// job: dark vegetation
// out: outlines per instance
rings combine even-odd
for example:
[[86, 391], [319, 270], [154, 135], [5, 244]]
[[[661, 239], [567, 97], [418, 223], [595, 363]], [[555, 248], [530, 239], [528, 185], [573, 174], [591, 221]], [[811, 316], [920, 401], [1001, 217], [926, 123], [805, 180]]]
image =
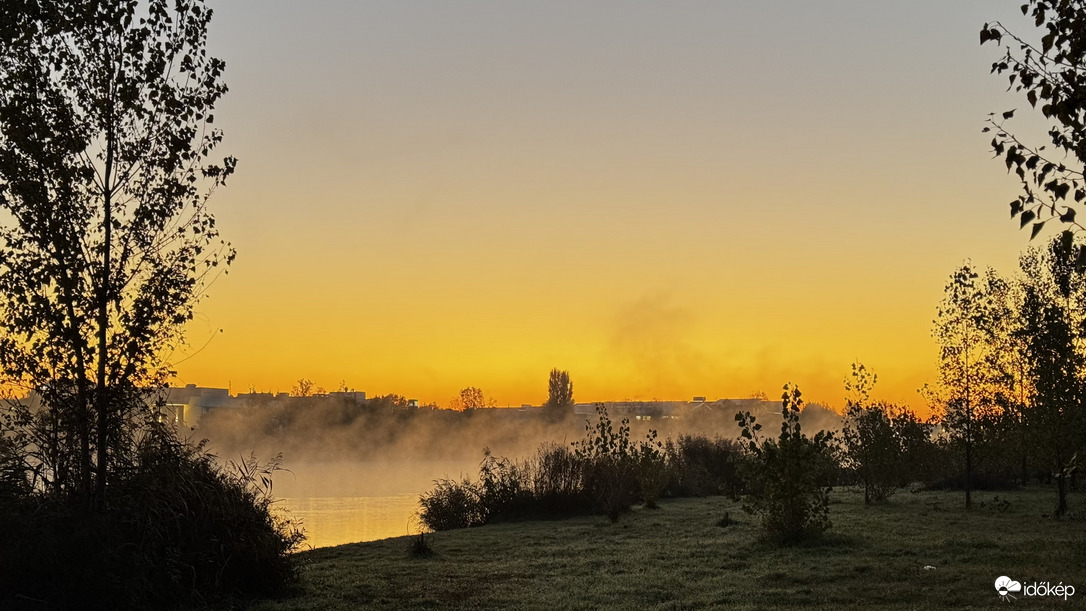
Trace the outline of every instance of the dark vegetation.
[[420, 499], [422, 521], [433, 530], [448, 530], [525, 517], [555, 517], [597, 512], [615, 522], [637, 502], [652, 510], [662, 496], [743, 495], [747, 511], [758, 515], [768, 536], [792, 544], [807, 535], [822, 533], [829, 525], [827, 495], [837, 473], [832, 433], [820, 432], [810, 439], [803, 434], [799, 420], [802, 403], [798, 389], [787, 387], [783, 399], [781, 435], [776, 439], [763, 439], [755, 416], [747, 412], [735, 414], [746, 442], [681, 434], [675, 441], [659, 442], [656, 431], [651, 429], [643, 440], [631, 441], [629, 423], [625, 418], [616, 428], [603, 407], [598, 408], [598, 422], [587, 424], [585, 437], [571, 447], [549, 444], [540, 447], [535, 457], [519, 462], [496, 458], [486, 449], [477, 481], [444, 479]]
[[545, 412], [550, 420], [561, 418], [575, 403], [573, 393], [573, 386], [568, 371], [553, 368], [549, 375], [548, 384], [548, 396], [543, 406]]
[[737, 420], [742, 430], [741, 436], [746, 440], [747, 460], [743, 462], [745, 487], [744, 510], [758, 516], [763, 530], [769, 537], [783, 543], [795, 543], [807, 537], [818, 535], [829, 528], [829, 495], [835, 469], [834, 442], [832, 433], [820, 431], [810, 438], [805, 435], [799, 422], [800, 409], [802, 405], [801, 394], [797, 387], [786, 385], [782, 399], [783, 420], [778, 438], [764, 438], [759, 434], [761, 426], [750, 413], [738, 414]]
[[940, 346], [940, 383], [927, 393], [939, 430], [938, 440], [955, 459], [941, 484], [964, 487], [966, 505], [970, 507], [972, 489], [1016, 485], [1036, 479], [1052, 485], [1056, 494], [1055, 516], [1067, 513], [1066, 494], [1079, 465], [1086, 438], [1086, 385], [1084, 375], [1086, 327], [1086, 286], [1082, 273], [1075, 270], [1074, 241], [1061, 236], [1044, 248], [1033, 248], [1021, 256], [1019, 274], [1007, 278], [990, 269], [981, 275], [968, 263], [953, 273], [933, 331]]
[[909, 409], [886, 403], [871, 403], [870, 392], [878, 376], [868, 371], [863, 364], [852, 364], [851, 380], [845, 380], [846, 392], [852, 395], [846, 401], [846, 417], [842, 432], [842, 465], [853, 481], [863, 484], [865, 503], [880, 503], [886, 501], [899, 489], [911, 483], [929, 479], [936, 473], [935, 466], [941, 449], [931, 439], [933, 425], [922, 421]]
[[598, 512], [615, 521], [639, 501], [652, 508], [661, 496], [698, 496], [737, 492], [742, 488], [738, 477], [740, 450], [737, 442], [719, 438], [711, 440], [703, 436], [680, 435], [675, 441], [658, 442], [655, 431], [650, 431], [642, 441], [631, 441], [629, 423], [626, 419], [616, 427], [603, 408], [598, 408], [598, 422], [586, 426], [585, 438], [570, 446], [544, 443], [533, 457], [522, 461], [495, 458], [487, 449], [481, 462], [478, 481], [439, 479], [435, 488], [420, 499], [422, 521], [435, 531], [466, 527], [525, 517], [557, 517]]
[[267, 494], [272, 467], [249, 460], [227, 469], [156, 421], [152, 404], [172, 374], [166, 358], [181, 342], [181, 332], [207, 285], [233, 260], [234, 250], [220, 238], [207, 199], [234, 172], [235, 158], [210, 159], [223, 136], [213, 125], [213, 109], [225, 92], [222, 61], [205, 53], [211, 13], [201, 0], [102, 1], [39, 0], [4, 4], [0, 11], [0, 297], [0, 466], [0, 608], [138, 608], [185, 605], [280, 592], [293, 581], [291, 553], [301, 538], [297, 530], [270, 517]]
[[117, 472], [110, 489], [109, 506], [91, 513], [62, 495], [25, 493], [0, 496], [0, 530], [6, 533], [0, 556], [0, 608], [140, 608], [204, 603], [236, 597], [283, 594], [296, 577], [294, 564], [289, 555], [303, 539], [300, 530], [291, 523], [271, 516], [269, 479], [277, 464], [258, 464], [254, 458], [225, 468], [199, 447], [179, 441], [171, 430], [152, 423], [131, 453], [131, 462]]

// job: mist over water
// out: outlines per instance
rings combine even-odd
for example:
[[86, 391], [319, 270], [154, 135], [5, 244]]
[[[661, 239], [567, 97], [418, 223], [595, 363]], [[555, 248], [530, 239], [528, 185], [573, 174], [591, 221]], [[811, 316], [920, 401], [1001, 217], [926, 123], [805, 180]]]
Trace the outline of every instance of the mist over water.
[[[543, 443], [569, 444], [584, 438], [586, 425], [597, 422], [597, 414], [547, 414], [541, 409], [485, 409], [463, 412], [398, 407], [311, 396], [264, 405], [212, 410], [190, 432], [195, 439], [208, 439], [208, 448], [224, 462], [254, 453], [263, 461], [282, 453], [282, 469], [274, 473], [272, 490], [277, 510], [302, 521], [310, 545], [316, 547], [406, 535], [417, 531], [418, 496], [432, 488], [436, 479], [476, 478], [485, 447], [496, 456], [520, 460], [533, 456]], [[717, 408], [685, 413], [679, 418], [630, 420], [630, 440], [643, 439], [651, 428], [657, 430], [660, 441], [687, 433], [736, 439], [738, 432], [734, 417], [737, 410]], [[809, 431], [840, 428], [840, 417], [831, 410], [812, 404], [803, 413], [803, 426]], [[747, 403], [769, 432], [780, 423], [779, 402]], [[610, 417], [616, 429], [624, 415], [614, 412]]]

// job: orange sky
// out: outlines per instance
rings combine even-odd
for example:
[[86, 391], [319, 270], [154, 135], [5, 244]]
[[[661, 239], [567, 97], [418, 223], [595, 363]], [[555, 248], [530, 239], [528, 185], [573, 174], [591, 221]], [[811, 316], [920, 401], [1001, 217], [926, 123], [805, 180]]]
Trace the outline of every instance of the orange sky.
[[862, 1], [733, 3], [548, 3], [545, 8], [494, 2], [331, 2], [320, 4], [232, 0], [213, 4], [212, 49], [226, 60], [230, 91], [216, 115], [240, 171], [213, 200], [222, 231], [240, 253], [230, 273], [212, 285], [188, 334], [191, 347], [175, 354], [180, 383], [287, 391], [299, 376], [331, 389], [341, 382], [374, 395], [392, 392], [445, 405], [463, 386], [479, 386], [500, 404], [541, 403], [551, 367], [570, 370], [577, 400], [724, 398], [761, 390], [775, 398], [784, 382], [798, 382], [807, 398], [841, 406], [848, 365], [858, 359], [880, 374], [876, 397], [921, 405], [915, 389], [935, 377], [930, 326], [946, 278], [965, 258], [1009, 272], [1027, 241], [1007, 217], [1016, 186], [990, 154], [981, 128], [986, 113], [1021, 106], [987, 70], [996, 50], [976, 45], [980, 24], [997, 18], [1026, 30], [1013, 3], [923, 1], [874, 6]]

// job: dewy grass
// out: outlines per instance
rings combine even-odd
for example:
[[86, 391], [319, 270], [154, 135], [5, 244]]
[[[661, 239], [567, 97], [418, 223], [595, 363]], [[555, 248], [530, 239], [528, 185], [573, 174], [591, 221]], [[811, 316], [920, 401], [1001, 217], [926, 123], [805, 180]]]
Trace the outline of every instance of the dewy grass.
[[[617, 524], [602, 516], [585, 516], [556, 521], [512, 522], [433, 534], [433, 557], [421, 562], [404, 554], [405, 538], [318, 549], [300, 554], [306, 562], [299, 596], [256, 604], [255, 609], [460, 608], [526, 609], [595, 608], [664, 609], [725, 607], [730, 608], [991, 608], [1001, 604], [993, 583], [1004, 574], [1024, 584], [1043, 581], [1075, 585], [1077, 592], [1068, 603], [1054, 597], [1016, 601], [1033, 609], [1078, 607], [1086, 593], [1086, 523], [1081, 520], [1054, 520], [1040, 517], [1051, 509], [1052, 499], [1048, 487], [1020, 491], [998, 493], [1000, 511], [983, 506], [966, 513], [961, 492], [900, 494], [883, 506], [865, 506], [861, 490], [837, 490], [830, 496], [832, 529], [820, 537], [784, 549], [762, 538], [755, 520], [725, 497], [661, 500], [659, 510], [636, 509]], [[726, 529], [715, 526], [725, 511], [733, 520]], [[1072, 497], [1072, 507], [1080, 507], [1086, 499], [1080, 492]], [[992, 493], [977, 493], [977, 501], [994, 501]]]

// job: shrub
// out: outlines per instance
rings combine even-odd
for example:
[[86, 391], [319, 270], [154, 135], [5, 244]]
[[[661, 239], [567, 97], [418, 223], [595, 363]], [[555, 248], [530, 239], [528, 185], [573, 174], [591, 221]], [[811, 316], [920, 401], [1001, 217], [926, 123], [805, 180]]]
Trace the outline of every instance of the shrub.
[[665, 445], [665, 452], [669, 468], [668, 492], [675, 497], [718, 495], [722, 494], [735, 497], [743, 490], [743, 483], [739, 473], [739, 465], [742, 461], [742, 449], [738, 443], [731, 439], [716, 438], [711, 440], [702, 435], [680, 435], [675, 443], [669, 439]]
[[480, 466], [480, 478], [476, 488], [479, 494], [479, 508], [482, 522], [486, 523], [510, 518], [530, 510], [533, 498], [528, 473], [531, 467], [530, 463], [519, 465], [505, 458], [497, 458], [492, 455], [489, 448], [485, 448], [483, 461]]
[[434, 488], [420, 497], [420, 519], [433, 531], [461, 528], [521, 517], [574, 515], [596, 511], [616, 520], [640, 499], [648, 507], [655, 507], [662, 494], [682, 496], [726, 493], [736, 495], [742, 486], [737, 467], [744, 458], [737, 442], [717, 438], [711, 441], [703, 436], [681, 436], [677, 442], [659, 443], [656, 430], [650, 430], [645, 439], [635, 443], [630, 441], [629, 421], [624, 419], [615, 427], [604, 408], [599, 406], [597, 423], [585, 425], [585, 438], [567, 447], [551, 443], [541, 445], [534, 456], [521, 462], [495, 457], [485, 448], [478, 481], [439, 479]]
[[609, 517], [612, 522], [617, 521], [621, 514], [629, 510], [636, 499], [635, 489], [637, 484], [636, 476], [632, 468], [631, 462], [612, 455], [600, 455], [587, 462], [585, 466], [586, 472], [586, 488], [597, 510]]
[[436, 531], [470, 527], [485, 523], [484, 515], [480, 503], [480, 494], [476, 485], [466, 478], [460, 482], [448, 479], [436, 480], [434, 489], [422, 495], [420, 499], [420, 519], [430, 528]]
[[533, 500], [540, 513], [551, 515], [568, 515], [583, 512], [585, 507], [590, 505], [590, 501], [585, 491], [584, 479], [585, 475], [584, 461], [575, 454], [569, 447], [552, 443], [541, 445], [530, 467]]
[[886, 410], [881, 406], [866, 407], [851, 403], [847, 412], [843, 435], [849, 465], [864, 485], [864, 503], [880, 503], [889, 499], [902, 481], [903, 453]]
[[636, 444], [630, 443], [628, 420], [623, 420], [616, 431], [604, 409], [600, 406], [598, 424], [586, 426], [586, 437], [571, 448], [550, 444], [542, 445], [533, 458], [520, 462], [495, 457], [486, 448], [477, 483], [467, 479], [458, 482], [446, 479], [435, 481], [435, 488], [420, 498], [420, 518], [430, 529], [443, 530], [473, 526], [525, 516], [567, 516], [597, 510], [615, 520], [640, 498], [652, 507], [669, 482], [670, 476], [664, 446], [656, 440], [656, 431], [651, 431], [645, 440]]
[[864, 485], [865, 503], [879, 503], [888, 500], [898, 488], [906, 485], [927, 470], [932, 451], [930, 425], [923, 422], [910, 409], [885, 403], [871, 403], [868, 397], [878, 377], [860, 363], [853, 363], [851, 381], [846, 379], [844, 388], [854, 396], [848, 399], [846, 416], [843, 428], [844, 454], [846, 465], [858, 481]]
[[434, 555], [434, 551], [431, 542], [431, 535], [425, 531], [421, 531], [411, 538], [411, 542], [408, 548], [408, 556], [415, 558], [428, 558]]
[[794, 543], [808, 536], [819, 534], [829, 528], [828, 503], [828, 470], [834, 463], [833, 457], [832, 434], [821, 431], [810, 439], [802, 433], [799, 421], [800, 409], [802, 405], [801, 394], [797, 387], [785, 385], [782, 397], [782, 424], [778, 439], [762, 438], [759, 434], [761, 426], [749, 412], [740, 412], [736, 416], [751, 459], [745, 463], [748, 493], [744, 498], [744, 510], [760, 517], [763, 529], [770, 538], [785, 543]]
[[133, 461], [116, 475], [104, 509], [88, 512], [77, 497], [40, 493], [0, 498], [0, 529], [9, 534], [8, 543], [0, 548], [0, 607], [26, 599], [42, 601], [45, 606], [119, 608], [205, 603], [211, 600], [281, 594], [293, 583], [296, 570], [290, 554], [305, 538], [295, 524], [270, 514], [270, 474], [279, 467], [276, 461], [261, 465], [251, 458], [230, 469], [223, 468], [201, 447], [182, 442], [162, 426], [155, 426], [138, 444]]
[[[616, 432], [604, 406], [600, 405], [596, 409], [599, 418], [595, 425], [586, 424], [586, 437], [575, 445], [575, 454], [585, 462], [585, 489], [594, 501], [598, 509], [613, 521], [617, 521], [620, 515], [628, 510], [639, 497], [639, 482], [634, 453], [642, 449], [631, 444], [629, 436], [629, 419], [623, 419]], [[650, 440], [654, 441], [656, 432], [650, 431]]]
[[657, 434], [656, 430], [650, 430], [646, 440], [642, 441], [637, 447], [632, 457], [641, 497], [647, 507], [652, 508], [657, 508], [657, 501], [669, 483], [670, 475], [663, 444], [656, 440]]

